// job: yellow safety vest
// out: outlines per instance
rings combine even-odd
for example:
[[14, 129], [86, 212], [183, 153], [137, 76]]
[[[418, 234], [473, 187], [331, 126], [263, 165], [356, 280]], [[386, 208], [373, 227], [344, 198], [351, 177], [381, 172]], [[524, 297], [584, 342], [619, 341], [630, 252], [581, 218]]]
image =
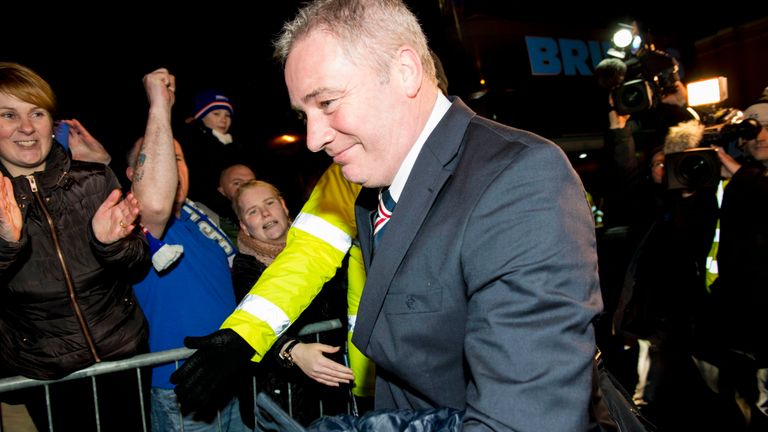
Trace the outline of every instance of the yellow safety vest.
[[373, 394], [374, 371], [372, 363], [351, 344], [351, 336], [365, 279], [365, 272], [359, 246], [352, 246], [357, 234], [354, 212], [354, 203], [362, 187], [346, 180], [341, 173], [341, 168], [334, 164], [324, 173], [289, 230], [286, 247], [266, 269], [262, 275], [236, 309], [224, 322], [221, 327], [233, 329], [257, 351], [252, 360], [259, 362], [274, 343], [310, 304], [325, 284], [335, 275], [347, 253], [351, 253], [348, 268], [348, 345], [350, 365], [356, 376], [352, 392], [359, 396], [369, 396]]
[[[711, 293], [711, 286], [718, 277], [719, 272], [717, 262], [717, 256], [719, 248], [720, 226], [720, 219], [718, 216], [714, 237], [706, 261], [706, 291]], [[718, 209], [722, 208], [722, 203], [725, 187], [727, 186], [730, 179], [724, 179], [719, 182], [717, 191]]]

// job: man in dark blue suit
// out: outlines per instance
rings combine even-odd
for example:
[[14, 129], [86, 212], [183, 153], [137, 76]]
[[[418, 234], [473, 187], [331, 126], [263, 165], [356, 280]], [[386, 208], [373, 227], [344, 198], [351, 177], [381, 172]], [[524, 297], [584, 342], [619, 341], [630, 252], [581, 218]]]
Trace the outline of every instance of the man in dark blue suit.
[[[439, 93], [425, 36], [415, 17], [400, 0], [328, 1], [309, 3], [283, 30], [275, 46], [283, 62], [291, 103], [306, 119], [308, 148], [329, 154], [348, 180], [365, 186], [356, 203], [357, 226], [368, 274], [353, 337], [354, 344], [377, 363], [376, 408], [416, 408], [449, 407], [465, 410], [464, 430], [575, 431], [586, 430], [594, 345], [593, 319], [601, 310], [593, 221], [581, 183], [560, 148], [543, 138], [478, 117], [457, 98], [450, 100]], [[374, 254], [372, 240], [373, 214], [382, 189], [387, 191], [397, 203]]]

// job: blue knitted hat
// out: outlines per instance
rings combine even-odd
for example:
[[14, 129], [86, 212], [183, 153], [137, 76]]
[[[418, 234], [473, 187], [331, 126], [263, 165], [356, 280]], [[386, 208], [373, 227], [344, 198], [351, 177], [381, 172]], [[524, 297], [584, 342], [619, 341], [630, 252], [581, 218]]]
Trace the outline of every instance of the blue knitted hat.
[[228, 97], [217, 91], [209, 90], [199, 93], [195, 98], [194, 119], [200, 119], [206, 116], [210, 112], [219, 109], [225, 109], [231, 114], [233, 114], [233, 107]]

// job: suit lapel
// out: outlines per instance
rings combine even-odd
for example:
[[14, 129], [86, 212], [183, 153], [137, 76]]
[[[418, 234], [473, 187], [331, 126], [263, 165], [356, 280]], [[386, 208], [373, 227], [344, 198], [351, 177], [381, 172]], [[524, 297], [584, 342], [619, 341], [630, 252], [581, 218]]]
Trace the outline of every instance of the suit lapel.
[[358, 238], [362, 251], [364, 263], [366, 269], [370, 268], [372, 253], [372, 221], [371, 216], [372, 212], [376, 211], [378, 203], [378, 193], [377, 189], [363, 188], [357, 198], [355, 208], [355, 214], [358, 232]]
[[[354, 343], [363, 353], [367, 348], [374, 325], [383, 305], [386, 294], [398, 268], [444, 185], [451, 176], [458, 160], [463, 137], [470, 120], [475, 114], [460, 101], [456, 99], [449, 110], [429, 137], [416, 160], [386, 231], [377, 250], [375, 262], [371, 260], [371, 224], [370, 213], [377, 205], [377, 195], [375, 190], [371, 190], [373, 197], [373, 205], [369, 204], [370, 197], [359, 199], [356, 214], [361, 245], [364, 253], [367, 272], [367, 278], [361, 301], [354, 333]], [[364, 223], [366, 227], [365, 233], [361, 228]]]

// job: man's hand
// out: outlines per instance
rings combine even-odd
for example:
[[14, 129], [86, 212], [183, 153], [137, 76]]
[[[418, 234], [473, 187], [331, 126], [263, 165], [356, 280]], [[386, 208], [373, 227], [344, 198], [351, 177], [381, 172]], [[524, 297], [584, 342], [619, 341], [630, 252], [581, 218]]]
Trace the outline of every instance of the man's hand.
[[662, 96], [661, 101], [662, 103], [675, 106], [682, 107], [686, 105], [688, 96], [687, 89], [681, 81], [677, 80], [675, 83], [675, 91]]
[[732, 157], [721, 147], [715, 146], [714, 148], [717, 153], [719, 159], [721, 163], [721, 176], [724, 178], [730, 178], [741, 168], [741, 164]]
[[623, 115], [619, 115], [614, 108], [613, 100], [611, 95], [609, 95], [609, 106], [613, 108], [609, 112], [609, 129], [624, 129], [630, 117], [630, 114]]
[[171, 383], [176, 384], [175, 392], [183, 414], [198, 412], [200, 419], [213, 415], [228, 402], [235, 394], [235, 382], [255, 353], [254, 349], [241, 337], [231, 329], [223, 329], [202, 337], [186, 337], [184, 342], [186, 347], [198, 350], [170, 377]]
[[175, 78], [166, 68], [160, 68], [144, 76], [143, 81], [146, 93], [150, 103], [150, 107], [161, 106], [170, 114], [170, 107], [175, 103], [175, 91], [176, 87]]

